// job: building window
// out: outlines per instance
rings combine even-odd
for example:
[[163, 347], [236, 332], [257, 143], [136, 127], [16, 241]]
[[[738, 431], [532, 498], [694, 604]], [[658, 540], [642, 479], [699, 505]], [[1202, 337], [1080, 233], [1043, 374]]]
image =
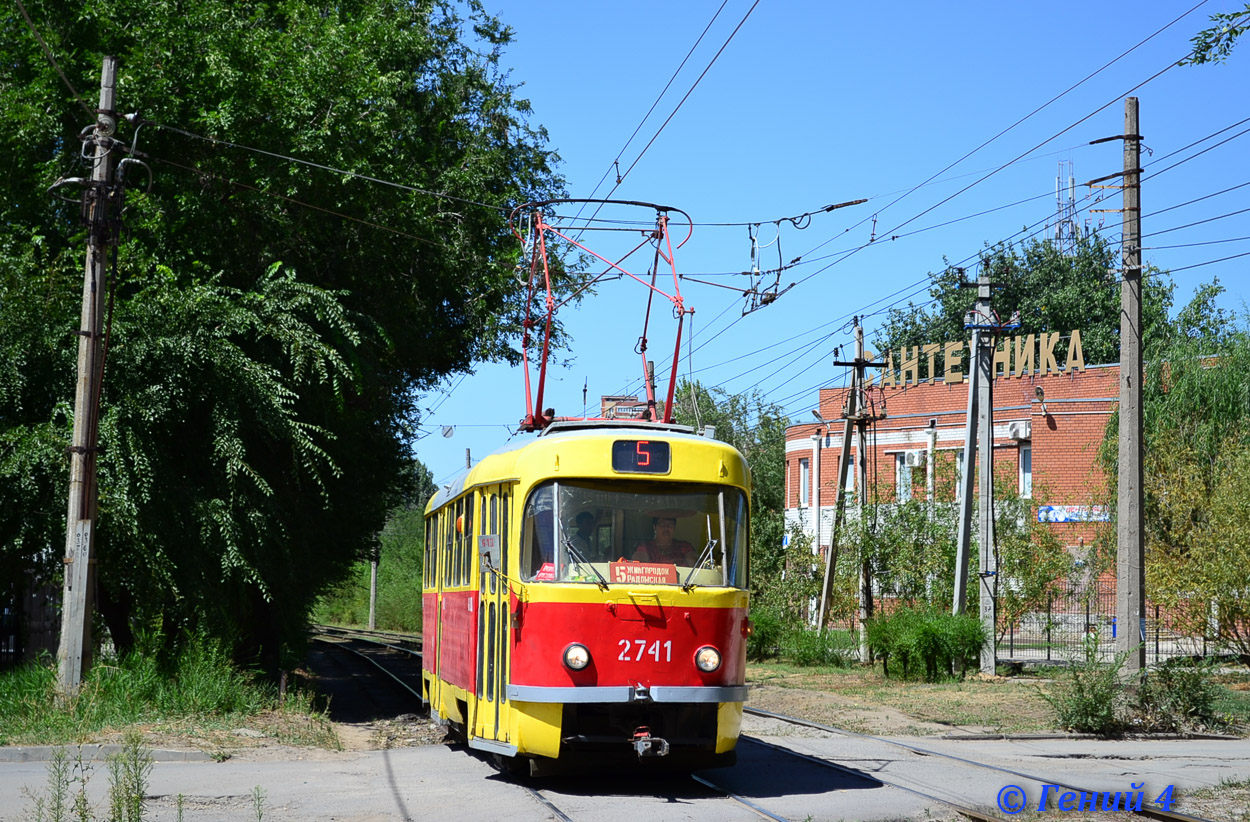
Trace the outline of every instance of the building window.
[[907, 453], [897, 453], [895, 457], [896, 502], [903, 503], [909, 501], [912, 496], [912, 483], [911, 468], [907, 463]]
[[1031, 452], [1031, 445], [1023, 444], [1019, 446], [1019, 493], [1022, 498], [1031, 498], [1032, 490], [1032, 475]]
[[799, 506], [805, 506], [810, 504], [810, 463], [808, 458], [801, 458], [799, 461]]

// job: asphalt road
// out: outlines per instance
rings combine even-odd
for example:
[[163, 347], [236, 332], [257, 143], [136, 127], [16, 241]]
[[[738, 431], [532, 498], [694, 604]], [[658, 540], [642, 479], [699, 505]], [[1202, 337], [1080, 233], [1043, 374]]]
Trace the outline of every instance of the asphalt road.
[[[343, 822], [419, 819], [458, 820], [545, 820], [557, 818], [551, 808], [482, 759], [458, 746], [435, 745], [382, 751], [339, 753], [283, 748], [248, 751], [226, 761], [176, 761], [177, 754], [161, 752], [149, 780], [147, 820], [177, 820], [176, 796], [183, 794], [183, 820], [256, 820], [255, 789], [263, 791], [263, 820], [337, 820]], [[965, 805], [993, 809], [1000, 789], [1017, 784], [1035, 808], [1041, 785], [1001, 772], [974, 771], [945, 759], [890, 747], [873, 740], [838, 737], [783, 725], [770, 719], [748, 718], [747, 734], [814, 756], [835, 759], [855, 772], [843, 775], [744, 740], [736, 767], [702, 772], [704, 777], [780, 817], [793, 820], [918, 820], [949, 817], [942, 805], [881, 782], [893, 782]], [[910, 744], [1101, 791], [1130, 791], [1130, 784], [1143, 784], [1148, 800], [1171, 783], [1181, 794], [1195, 787], [1250, 777], [1250, 740], [1105, 741], [1050, 739], [963, 741], [911, 737]], [[754, 811], [690, 780], [636, 774], [529, 781], [570, 819], [609, 822], [760, 819]], [[41, 790], [46, 776], [43, 761], [16, 761], [38, 750], [0, 749], [0, 821], [24, 819], [32, 806], [22, 789]], [[107, 765], [99, 760], [89, 783], [89, 793], [97, 807], [105, 807], [108, 780]]]

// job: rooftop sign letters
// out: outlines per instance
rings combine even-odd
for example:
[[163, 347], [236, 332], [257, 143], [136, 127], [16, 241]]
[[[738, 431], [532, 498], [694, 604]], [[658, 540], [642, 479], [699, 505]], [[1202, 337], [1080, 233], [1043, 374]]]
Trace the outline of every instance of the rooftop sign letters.
[[[1074, 374], [1086, 368], [1080, 330], [1072, 330], [1064, 364], [1060, 366], [1054, 349], [1061, 339], [1060, 332], [1044, 332], [1039, 335], [1031, 334], [1002, 340], [995, 349], [991, 374], [994, 378], [1005, 377], [1043, 376], [1049, 374]], [[886, 353], [885, 367], [879, 377], [882, 388], [931, 381], [942, 377], [948, 385], [962, 383], [970, 367], [970, 342], [952, 342], [941, 344], [934, 343], [904, 348]], [[878, 376], [868, 373], [865, 381], [869, 384], [876, 382]]]

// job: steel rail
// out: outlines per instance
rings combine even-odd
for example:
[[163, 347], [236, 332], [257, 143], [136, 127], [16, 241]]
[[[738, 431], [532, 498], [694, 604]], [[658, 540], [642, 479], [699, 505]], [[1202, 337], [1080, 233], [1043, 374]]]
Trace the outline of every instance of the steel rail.
[[[397, 684], [411, 694], [420, 702], [424, 703], [422, 695], [372, 657], [334, 639], [320, 636], [313, 636], [314, 640], [349, 652], [369, 662], [393, 680]], [[385, 645], [385, 643], [376, 643], [380, 645]]]
[[775, 822], [791, 822], [787, 818], [776, 815], [770, 812], [739, 795], [734, 793], [723, 787], [695, 774], [690, 774], [693, 780], [720, 793], [740, 803], [754, 812]]
[[412, 655], [420, 658], [423, 650], [415, 650], [399, 644], [381, 641], [381, 638], [393, 639], [399, 642], [408, 642], [423, 645], [422, 637], [418, 635], [407, 635], [395, 633], [372, 631], [365, 629], [342, 628], [337, 626], [311, 625], [311, 629], [316, 633], [320, 633], [341, 636], [345, 638], [353, 638]]
[[[985, 769], [995, 771], [1047, 785], [1051, 785], [1082, 793], [1094, 793], [1083, 788], [1016, 770], [876, 736], [852, 731], [765, 710], [744, 707], [744, 712], [762, 717], [774, 719], [792, 724], [836, 734], [874, 741], [901, 748], [922, 755], [942, 758]], [[1214, 822], [1211, 820], [1157, 808], [1143, 808], [1139, 810], [1127, 809], [1131, 813], [1164, 822]]]

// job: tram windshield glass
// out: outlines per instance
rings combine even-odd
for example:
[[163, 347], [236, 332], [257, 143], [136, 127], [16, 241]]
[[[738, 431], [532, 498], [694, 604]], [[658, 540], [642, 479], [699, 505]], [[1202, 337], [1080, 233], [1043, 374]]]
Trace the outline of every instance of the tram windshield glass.
[[748, 517], [745, 494], [734, 487], [680, 483], [597, 483], [589, 481], [549, 482], [536, 487], [527, 500], [523, 523], [521, 571], [527, 582], [576, 582], [604, 586], [616, 583], [694, 586], [746, 587]]

